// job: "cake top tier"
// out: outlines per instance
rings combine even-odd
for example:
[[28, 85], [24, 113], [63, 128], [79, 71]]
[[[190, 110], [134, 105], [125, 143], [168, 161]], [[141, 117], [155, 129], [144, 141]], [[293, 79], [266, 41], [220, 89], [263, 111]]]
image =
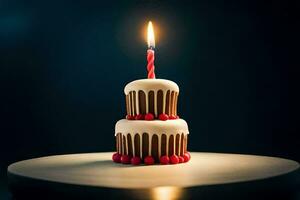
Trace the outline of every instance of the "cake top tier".
[[177, 84], [174, 82], [169, 80], [161, 79], [141, 79], [130, 82], [126, 85], [124, 91], [126, 95], [129, 94], [130, 91], [137, 91], [142, 90], [146, 92], [147, 93], [152, 90], [152, 91], [156, 91], [161, 90], [166, 91], [168, 90], [173, 91], [178, 93], [179, 92], [179, 88]]

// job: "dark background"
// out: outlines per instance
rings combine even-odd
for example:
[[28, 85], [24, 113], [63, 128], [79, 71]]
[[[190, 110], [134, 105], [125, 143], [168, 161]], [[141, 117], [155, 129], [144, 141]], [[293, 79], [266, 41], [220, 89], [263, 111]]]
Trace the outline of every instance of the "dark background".
[[7, 165], [16, 161], [41, 156], [82, 152], [114, 151], [114, 123], [125, 116], [125, 103], [123, 89], [125, 84], [133, 80], [146, 77], [146, 53], [145, 30], [148, 20], [153, 20], [156, 35], [156, 77], [173, 80], [180, 86], [179, 113], [189, 124], [190, 132], [189, 151], [227, 152], [279, 156], [300, 161], [299, 144], [297, 137], [299, 130], [299, 88], [298, 61], [292, 62], [293, 47], [296, 37], [296, 24], [292, 22], [293, 14], [289, 8], [296, 6], [287, 1], [158, 1], [116, 1], [108, 2], [83, 0], [75, 1], [0, 1], [0, 111], [1, 115], [0, 138], [0, 197], [7, 197], [5, 175]]

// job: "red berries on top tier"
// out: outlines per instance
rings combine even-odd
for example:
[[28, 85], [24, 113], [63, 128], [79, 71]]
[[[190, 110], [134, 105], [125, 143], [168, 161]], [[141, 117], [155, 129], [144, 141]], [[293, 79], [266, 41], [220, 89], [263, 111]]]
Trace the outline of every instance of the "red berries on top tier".
[[166, 114], [160, 114], [158, 119], [164, 121], [168, 120], [169, 118], [170, 117]]
[[126, 119], [129, 120], [134, 120], [135, 118], [135, 116], [133, 115], [126, 115]]
[[135, 116], [135, 120], [144, 120], [145, 116], [143, 114], [139, 114]]

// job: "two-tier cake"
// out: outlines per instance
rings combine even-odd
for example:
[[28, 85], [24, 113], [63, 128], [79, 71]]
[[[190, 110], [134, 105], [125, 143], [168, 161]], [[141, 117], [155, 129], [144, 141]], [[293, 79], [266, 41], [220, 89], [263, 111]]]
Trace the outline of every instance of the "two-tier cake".
[[185, 120], [179, 118], [177, 114], [177, 105], [179, 92], [179, 88], [177, 84], [171, 81], [162, 79], [141, 79], [128, 83], [124, 90], [126, 97], [126, 106], [127, 114], [126, 119], [119, 120], [115, 126], [116, 152], [113, 156], [113, 161], [125, 164], [132, 164], [136, 165], [142, 163], [149, 165], [156, 163], [167, 164], [175, 164], [189, 161], [190, 155], [187, 150], [188, 133], [188, 126]]

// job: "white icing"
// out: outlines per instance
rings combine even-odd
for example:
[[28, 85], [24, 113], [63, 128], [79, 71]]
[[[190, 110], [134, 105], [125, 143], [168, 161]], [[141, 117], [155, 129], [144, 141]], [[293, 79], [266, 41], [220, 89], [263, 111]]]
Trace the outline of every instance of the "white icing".
[[[182, 133], [185, 135], [189, 134], [188, 130], [188, 126], [185, 120], [181, 119], [163, 121], [159, 120], [148, 121], [144, 120], [130, 120], [122, 119], [117, 122], [115, 126], [115, 136], [120, 132], [123, 140], [123, 135], [126, 135], [126, 140], [125, 148], [128, 155], [128, 141], [127, 136], [129, 133], [132, 139], [133, 155], [136, 155], [134, 144], [135, 139], [135, 135], [138, 134], [140, 141], [140, 157], [143, 158], [143, 152], [142, 143], [143, 133], [147, 133], [149, 137], [148, 155], [151, 155], [152, 151], [151, 152], [152, 144], [152, 138], [155, 133], [158, 137], [158, 156], [161, 157], [161, 145], [162, 135], [165, 134], [166, 136], [166, 153], [168, 156], [169, 144], [169, 137], [173, 134], [173, 143], [174, 155], [176, 151], [175, 147], [176, 145], [176, 135], [179, 134], [180, 138]], [[181, 142], [181, 139], [179, 139], [179, 146]], [[122, 145], [122, 149], [125, 147]], [[180, 149], [179, 152], [180, 154]]]
[[156, 118], [157, 116], [157, 93], [158, 92], [154, 91], [154, 114]]
[[174, 82], [169, 80], [161, 79], [140, 79], [131, 82], [126, 85], [124, 91], [126, 95], [129, 94], [130, 91], [137, 91], [141, 90], [146, 92], [144, 93], [147, 93], [152, 90], [153, 91], [163, 90], [164, 91], [170, 90], [172, 91], [179, 92], [179, 88], [177, 84]]

